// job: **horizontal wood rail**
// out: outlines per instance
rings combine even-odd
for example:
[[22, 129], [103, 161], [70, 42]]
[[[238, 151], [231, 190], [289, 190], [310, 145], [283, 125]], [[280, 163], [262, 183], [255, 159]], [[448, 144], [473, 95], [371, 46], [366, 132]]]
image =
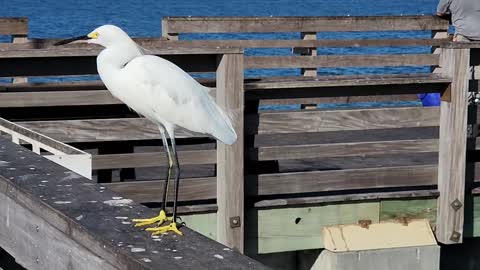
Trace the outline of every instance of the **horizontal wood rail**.
[[1, 17], [0, 20], [0, 35], [24, 36], [28, 35], [28, 18], [24, 17]]
[[359, 169], [339, 170], [272, 174], [259, 175], [256, 181], [255, 177], [247, 179], [248, 185], [256, 186], [256, 188], [247, 188], [248, 195], [263, 195], [284, 194], [303, 193], [342, 190], [373, 188], [398, 187], [406, 186], [410, 187], [417, 186], [432, 186], [436, 185], [437, 165], [420, 165], [418, 166], [409, 166]]
[[318, 67], [329, 67], [382, 66], [435, 66], [439, 64], [439, 56], [431, 54], [394, 55], [391, 54], [387, 55], [340, 55], [318, 56], [251, 56], [246, 58], [245, 64], [245, 68], [279, 68]]
[[438, 108], [433, 107], [429, 108], [417, 107], [407, 107], [403, 108], [377, 108], [373, 109], [325, 110], [279, 112], [267, 112], [258, 114], [258, 121], [255, 116], [247, 116], [247, 134], [299, 133], [308, 132], [318, 132], [374, 129], [405, 128], [432, 126], [438, 125]]
[[238, 33], [271, 32], [317, 32], [340, 31], [397, 31], [420, 30], [443, 30], [448, 28], [448, 21], [439, 18], [434, 16], [331, 16], [327, 17], [164, 17], [162, 20], [162, 34], [193, 33]]

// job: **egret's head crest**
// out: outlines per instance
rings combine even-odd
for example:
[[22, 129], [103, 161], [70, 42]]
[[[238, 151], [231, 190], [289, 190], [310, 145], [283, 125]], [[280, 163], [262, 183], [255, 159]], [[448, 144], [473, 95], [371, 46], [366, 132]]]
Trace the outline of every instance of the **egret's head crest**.
[[62, 45], [70, 43], [75, 41], [82, 40], [87, 40], [88, 43], [98, 44], [102, 46], [107, 47], [111, 45], [120, 43], [125, 42], [131, 42], [131, 40], [127, 34], [123, 30], [116, 26], [112, 25], [104, 25], [97, 28], [91, 32], [87, 35], [71, 38], [57, 42], [55, 45]]
[[104, 25], [97, 28], [91, 32], [87, 35], [89, 43], [93, 43], [101, 45], [107, 47], [113, 44], [121, 42], [125, 40], [131, 40], [128, 36], [123, 30], [116, 26], [112, 25]]

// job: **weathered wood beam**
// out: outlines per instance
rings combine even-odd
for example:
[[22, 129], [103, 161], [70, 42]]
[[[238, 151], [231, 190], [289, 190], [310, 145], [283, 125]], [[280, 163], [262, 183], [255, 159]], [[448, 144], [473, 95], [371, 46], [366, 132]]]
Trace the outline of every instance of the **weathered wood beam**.
[[[92, 170], [103, 169], [126, 168], [154, 167], [159, 166], [165, 166], [166, 162], [168, 162], [164, 152], [146, 152], [142, 153], [125, 153], [115, 154], [93, 155], [92, 158]], [[179, 163], [183, 165], [200, 164], [216, 164], [216, 150], [194, 150], [192, 151], [178, 151], [178, 155]]]
[[[387, 47], [410, 46], [439, 46], [451, 41], [448, 39], [424, 39], [420, 38], [416, 39], [412, 38], [390, 39], [346, 39], [296, 40], [177, 40], [173, 39], [173, 35], [170, 35], [169, 40], [158, 38], [133, 38], [137, 43], [142, 46], [169, 47], [191, 47], [195, 48], [202, 47], [226, 47], [249, 48], [294, 48], [329, 47]], [[27, 42], [22, 44], [0, 43], [0, 50], [37, 49], [44, 49], [52, 46], [60, 39], [31, 39]], [[92, 45], [79, 43], [65, 46], [78, 48], [89, 47]]]
[[0, 35], [28, 35], [28, 18], [24, 17], [2, 17], [4, 18], [0, 18]]
[[222, 143], [218, 143], [217, 148], [217, 202], [218, 206], [217, 219], [217, 237], [218, 241], [243, 253], [244, 251], [244, 232], [245, 228], [244, 211], [244, 109], [245, 106], [244, 99], [243, 77], [244, 73], [244, 61], [243, 54], [225, 54], [217, 59], [218, 63], [217, 76], [217, 90], [216, 99], [219, 106], [225, 109], [228, 115], [232, 116], [231, 120], [237, 136], [237, 141], [232, 145], [226, 145]]
[[439, 154], [438, 177], [438, 187], [440, 194], [438, 202], [438, 210], [436, 230], [437, 240], [442, 243], [447, 244], [461, 243], [463, 238], [465, 182], [467, 125], [468, 89], [470, 49], [443, 49], [442, 54], [442, 71], [448, 76], [452, 77], [452, 83], [448, 95], [444, 94], [441, 101], [440, 117]]
[[138, 228], [134, 228], [130, 222], [130, 218], [154, 216], [158, 213], [124, 198], [117, 198], [119, 195], [50, 161], [0, 137], [1, 146], [0, 159], [5, 163], [0, 168], [0, 214], [0, 246], [15, 257], [20, 264], [29, 269], [117, 269], [158, 269], [166, 265], [179, 269], [208, 269], [229, 268], [233, 265], [240, 269], [265, 269], [265, 267], [248, 258], [185, 227], [181, 228], [184, 236], [170, 234], [161, 236], [157, 240], [151, 238], [150, 234]]
[[[44, 49], [14, 50], [0, 50], [0, 77], [25, 76], [49, 76], [72, 75], [84, 75], [97, 74], [96, 61], [96, 57], [101, 50], [97, 48], [60, 48], [59, 47]], [[147, 49], [149, 54], [157, 55], [173, 62], [183, 69], [189, 72], [212, 72], [216, 70], [216, 55], [220, 55], [224, 53], [239, 53], [241, 50], [233, 48], [177, 48], [158, 48], [152, 47]]]
[[438, 65], [439, 61], [439, 56], [434, 54], [409, 54], [397, 55], [391, 54], [389, 55], [344, 55], [310, 56], [251, 56], [245, 58], [245, 68], [248, 69], [275, 68], [306, 68], [329, 67], [351, 67], [356, 66], [360, 67], [371, 66], [431, 66]]
[[372, 188], [402, 187], [425, 186], [432, 186], [436, 185], [436, 181], [437, 165], [419, 165], [414, 166], [383, 167], [379, 168], [351, 169], [320, 171], [265, 174], [254, 176], [249, 176], [247, 180], [249, 184], [247, 190], [248, 196], [288, 194], [348, 190]]
[[302, 32], [355, 31], [383, 31], [426, 30], [442, 30], [448, 28], [448, 21], [439, 18], [435, 16], [333, 16], [323, 17], [319, 16], [313, 17], [223, 17], [162, 17], [162, 32], [164, 36], [173, 34], [184, 33], [212, 33], [279, 32]]
[[438, 126], [438, 108], [432, 107], [428, 108], [418, 107], [401, 107], [399, 108], [354, 109], [348, 110], [335, 110], [325, 111], [321, 110], [307, 111], [271, 112], [260, 113], [259, 115], [251, 115], [247, 116], [247, 134], [264, 134], [287, 133], [318, 132], [345, 130], [379, 129], [396, 128], [407, 128], [431, 126]]
[[[138, 203], [144, 203], [161, 202], [161, 194], [163, 194], [164, 180], [156, 180], [150, 181], [135, 181], [111, 183], [105, 183], [104, 185], [115, 192], [120, 194], [125, 197], [132, 199]], [[209, 178], [201, 178], [181, 179], [181, 185], [179, 191], [179, 201], [211, 200], [216, 198], [216, 177], [211, 177]], [[173, 201], [173, 193], [169, 193], [168, 201]], [[173, 183], [170, 183], [170, 190], [173, 190]]]
[[385, 141], [363, 142], [324, 144], [295, 145], [277, 146], [270, 146], [260, 147], [255, 150], [251, 150], [247, 152], [250, 160], [277, 160], [300, 159], [331, 157], [365, 156], [382, 155], [391, 155], [411, 153], [428, 152], [434, 152], [438, 151], [438, 140], [434, 139], [427, 139], [425, 140], [407, 140]]

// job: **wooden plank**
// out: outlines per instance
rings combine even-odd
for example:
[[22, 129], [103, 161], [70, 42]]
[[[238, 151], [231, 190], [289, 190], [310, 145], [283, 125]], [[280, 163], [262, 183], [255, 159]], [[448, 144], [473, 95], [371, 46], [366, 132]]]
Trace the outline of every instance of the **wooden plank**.
[[433, 126], [437, 126], [439, 121], [438, 116], [438, 108], [434, 107], [425, 108], [421, 107], [402, 107], [400, 108], [353, 109], [351, 110], [329, 110], [275, 112], [270, 112], [260, 113], [258, 117], [251, 115], [247, 117], [247, 134], [263, 134], [286, 133], [318, 132], [346, 130], [380, 129], [395, 128], [407, 128]]
[[439, 154], [438, 187], [440, 194], [438, 205], [437, 226], [436, 234], [439, 242], [446, 244], [461, 243], [463, 237], [464, 207], [466, 154], [468, 91], [469, 69], [469, 61], [470, 49], [445, 49], [442, 53], [444, 62], [442, 64], [444, 71], [452, 76], [452, 82], [450, 94], [450, 100], [442, 100], [441, 104], [440, 117]]
[[[28, 42], [28, 38], [26, 34], [20, 34], [22, 35], [14, 34], [16, 35], [12, 35], [12, 43], [15, 44], [20, 44]], [[15, 84], [16, 83], [25, 83], [29, 80], [27, 78], [23, 77], [16, 77], [11, 81]], [[28, 28], [28, 23], [27, 26]]]
[[[0, 50], [0, 58], [4, 59], [15, 58], [54, 58], [83, 57], [90, 57], [97, 56], [102, 49], [101, 47], [93, 46], [82, 48], [69, 47], [65, 48], [61, 47], [46, 48], [44, 49], [16, 50]], [[189, 56], [198, 55], [219, 55], [232, 53], [233, 54], [239, 54], [243, 53], [243, 49], [239, 48], [222, 48], [218, 47], [206, 48], [179, 47], [175, 48], [164, 48], [148, 47], [144, 49], [150, 54], [162, 56], [183, 55]]]
[[247, 190], [248, 196], [306, 193], [357, 189], [376, 188], [398, 187], [431, 186], [437, 184], [437, 166], [433, 165], [419, 165], [415, 166], [384, 167], [376, 168], [335, 170], [303, 172], [264, 174], [248, 177], [249, 188]]
[[[304, 104], [313, 103], [317, 104], [334, 103], [344, 104], [347, 103], [351, 103], [374, 102], [372, 103], [381, 102], [408, 101], [418, 101], [417, 95], [413, 94], [403, 94], [399, 95], [384, 95], [362, 96], [347, 96], [337, 97], [299, 98], [295, 98], [287, 99], [289, 98], [278, 99], [263, 99], [263, 98], [259, 100], [259, 105], [279, 105], [300, 104]], [[251, 95], [247, 95], [246, 99], [252, 100], [256, 98]], [[270, 95], [275, 98], [274, 93]]]
[[[164, 180], [156, 180], [152, 181], [136, 181], [126, 182], [108, 183], [102, 184], [115, 192], [138, 203], [144, 203], [161, 202], [161, 195], [163, 194]], [[216, 179], [214, 176], [209, 178], [201, 178], [181, 179], [181, 184], [179, 188], [179, 201], [187, 201], [210, 200], [216, 198]], [[169, 201], [173, 201], [173, 193], [170, 193], [168, 199]], [[170, 190], [173, 190], [173, 182], [170, 182]]]
[[[92, 170], [103, 169], [128, 168], [137, 168], [148, 167], [165, 166], [167, 163], [167, 159], [164, 152], [148, 152], [144, 153], [138, 153], [116, 154], [94, 155], [92, 157]], [[178, 155], [179, 163], [183, 165], [202, 164], [216, 164], [216, 150], [195, 150], [193, 151], [178, 151]]]
[[299, 144], [333, 144], [342, 143], [365, 142], [385, 141], [406, 140], [433, 139], [438, 138], [438, 126], [435, 127], [403, 128], [381, 129], [362, 130], [346, 131], [345, 130], [317, 133], [290, 133], [266, 134], [256, 135], [254, 139], [254, 147], [271, 146], [285, 146]]
[[228, 114], [233, 115], [232, 119], [232, 123], [238, 137], [237, 141], [233, 145], [217, 144], [217, 202], [218, 206], [217, 219], [217, 240], [221, 243], [239, 250], [240, 252], [244, 253], [244, 228], [245, 224], [244, 215], [244, 112], [245, 102], [244, 104], [243, 76], [244, 72], [243, 61], [243, 54], [226, 54], [218, 58], [217, 83], [216, 99], [220, 107], [225, 109]]
[[213, 240], [216, 240], [216, 225], [217, 213], [205, 213], [203, 214], [186, 215], [182, 216], [182, 220], [186, 225], [186, 226], [195, 231]]
[[288, 89], [317, 87], [318, 88], [330, 87], [363, 86], [388, 85], [390, 86], [395, 85], [433, 84], [436, 83], [449, 84], [452, 80], [447, 76], [438, 74], [426, 73], [418, 73], [416, 74], [380, 74], [358, 75], [339, 75], [319, 76], [312, 78], [307, 77], [291, 76], [287, 77], [257, 78], [247, 79], [245, 83], [245, 90], [249, 93], [255, 90], [280, 89]]
[[0, 35], [28, 35], [28, 18], [24, 17], [2, 17], [4, 18], [0, 18]]
[[424, 199], [413, 199], [391, 200], [382, 200], [380, 203], [380, 221], [392, 221], [392, 220], [406, 224], [410, 221], [416, 219], [421, 219], [425, 218], [428, 219], [431, 225], [434, 226], [436, 222], [437, 210], [437, 198], [426, 198]]
[[[315, 32], [302, 32], [301, 34], [301, 38], [304, 40], [316, 40], [317, 38], [317, 33]], [[316, 68], [317, 67], [313, 68], [302, 69], [302, 74], [305, 76], [315, 76], [317, 75], [317, 71]], [[302, 53], [302, 55], [315, 56], [317, 56], [317, 47], [311, 47], [309, 48], [305, 48], [306, 50], [306, 52]]]
[[248, 152], [249, 159], [254, 160], [276, 160], [299, 159], [331, 157], [363, 156], [384, 155], [392, 155], [409, 153], [428, 152], [434, 152], [438, 151], [438, 140], [434, 139], [428, 139], [426, 140], [409, 140], [387, 141], [364, 142], [325, 144], [301, 145], [278, 146], [260, 147], [256, 150], [252, 150]]
[[432, 30], [443, 30], [448, 28], [448, 22], [435, 16], [339, 16], [317, 17], [277, 17], [279, 16], [271, 17], [162, 17], [162, 25], [168, 23], [168, 34], [179, 33], [203, 33], [268, 32], [325, 32], [332, 31], [336, 32], [341, 31], [377, 31]]
[[[133, 38], [137, 43], [142, 46], [169, 47], [191, 47], [195, 48], [202, 47], [225, 47], [248, 48], [289, 48], [334, 47], [386, 47], [409, 46], [440, 46], [450, 41], [448, 38], [438, 39], [405, 38], [379, 39], [334, 39], [312, 40], [261, 40], [257, 39], [247, 40], [174, 40], [172, 34], [169, 41], [157, 38]], [[42, 49], [50, 47], [59, 39], [31, 39], [26, 43], [22, 44], [0, 43], [0, 50], [37, 49]], [[69, 46], [81, 48], [91, 46], [79, 43], [74, 45]]]
[[465, 233], [464, 237], [479, 237], [480, 235], [480, 196], [473, 196], [469, 197], [470, 203], [466, 204], [465, 208], [467, 212], [466, 213], [469, 218], [465, 220], [466, 222], [464, 230], [465, 230], [464, 235]]
[[[96, 48], [60, 48], [56, 47], [47, 49], [15, 50], [0, 50], [0, 64], [3, 68], [0, 71], [0, 77], [25, 76], [50, 76], [73, 75], [86, 75], [97, 74], [96, 63], [96, 55], [101, 51]], [[175, 63], [181, 68], [188, 72], [211, 72], [216, 70], [216, 56], [225, 53], [241, 53], [243, 49], [217, 48], [169, 48], [153, 48], [145, 48], [149, 54], [157, 55]]]
[[449, 49], [476, 49], [480, 48], [480, 42], [478, 41], [474, 41], [470, 42], [453, 42], [445, 43], [442, 47], [442, 48]]
[[247, 230], [248, 246], [247, 250], [253, 253], [267, 253], [322, 248], [323, 244], [322, 227], [328, 225], [357, 223], [360, 220], [370, 220], [377, 223], [379, 219], [379, 202], [367, 202], [355, 204], [333, 204], [321, 206], [315, 206], [299, 208], [286, 208], [272, 209], [250, 210], [248, 213], [248, 223]]
[[336, 195], [331, 195], [308, 197], [298, 197], [279, 199], [268, 199], [255, 202], [254, 207], [256, 208], [289, 207], [307, 207], [310, 205], [315, 205], [350, 202], [349, 203], [365, 201], [392, 200], [415, 200], [418, 198], [436, 198], [438, 195], [438, 191], [433, 189], [422, 189], [418, 190], [385, 192], [379, 192], [365, 193], [361, 192], [357, 193], [351, 193]]
[[94, 90], [106, 90], [106, 88], [102, 81], [98, 80], [93, 80], [91, 81], [72, 81], [50, 82], [21, 83], [17, 84], [6, 83], [0, 84], [0, 90], [7, 92], [27, 92], [46, 91], [44, 92], [53, 91], [70, 91], [75, 90], [79, 91]]
[[348, 67], [391, 66], [430, 66], [439, 64], [439, 56], [434, 54], [390, 54], [386, 55], [334, 55], [312, 56], [253, 56], [245, 58], [245, 68], [248, 69], [275, 68], [294, 68], [339, 67]]
[[[66, 247], [69, 239], [85, 250], [89, 251], [106, 262], [92, 269], [107, 269], [106, 264], [112, 265], [114, 269], [157, 269], [163, 265], [167, 265], [180, 269], [205, 269], [228, 268], [232, 265], [245, 269], [265, 269], [262, 265], [223, 246], [185, 227], [181, 228], [184, 236], [170, 234], [161, 236], [161, 241], [152, 241], [151, 235], [140, 229], [134, 227], [125, 219], [154, 216], [158, 213], [126, 199], [117, 199], [119, 195], [74, 173], [23, 148], [1, 138], [0, 160], [8, 162], [8, 166], [0, 166], [0, 194], [9, 198], [17, 206], [25, 208], [33, 214], [41, 218], [42, 222], [36, 223], [20, 223], [16, 226], [4, 226], [11, 221], [18, 221], [16, 215], [21, 213], [14, 212], [13, 208], [3, 207], [0, 213], [8, 212], [8, 216], [1, 216], [2, 223], [1, 230], [8, 235], [16, 235], [15, 242], [26, 241], [28, 250], [21, 250], [22, 246], [14, 245], [18, 252], [28, 255], [31, 269], [37, 269], [36, 257], [41, 262], [61, 261], [55, 257], [65, 254], [64, 258], [67, 264], [63, 265], [49, 264], [41, 265], [40, 269], [62, 269], [70, 267], [74, 269], [85, 269], [85, 265], [90, 266], [84, 260], [91, 257], [75, 256], [69, 251], [74, 251], [73, 246]], [[46, 232], [57, 230], [59, 239]], [[24, 233], [19, 229], [25, 224], [24, 231], [30, 233]], [[27, 261], [18, 261], [25, 266]], [[172, 249], [177, 250], [172, 257]], [[223, 259], [213, 256], [219, 254]], [[31, 216], [24, 212], [26, 218]], [[1, 237], [0, 242], [7, 238]], [[11, 171], [7, 168], [17, 168]], [[171, 250], [164, 250], [167, 246]], [[61, 253], [48, 253], [57, 251]]]
[[122, 102], [112, 96], [108, 90], [100, 90], [96, 91], [88, 90], [83, 91], [63, 91], [41, 92], [32, 92], [0, 93], [0, 107], [11, 108], [20, 107], [33, 107], [56, 106], [70, 106], [93, 105], [102, 105], [123, 104]]
[[[225, 47], [254, 48], [301, 48], [324, 47], [386, 47], [409, 46], [440, 46], [448, 42], [448, 39], [441, 39], [437, 40], [429, 39], [406, 39], [342, 39], [338, 40], [334, 39], [312, 40], [284, 40], [280, 39], [274, 40], [261, 40], [257, 39], [249, 40], [186, 40], [164, 41], [157, 41], [156, 46], [206, 47], [214, 46]], [[0, 44], [0, 48], [7, 47], [16, 48], [7, 44]]]
[[[157, 127], [147, 119], [141, 118], [120, 118], [118, 119], [98, 119], [76, 120], [39, 121], [18, 122], [18, 124], [63, 142], [73, 143], [84, 142], [119, 141], [132, 140], [145, 140], [160, 139], [160, 134]], [[196, 137], [204, 137], [200, 135], [195, 134], [183, 129], [177, 129], [176, 134], [176, 138]]]

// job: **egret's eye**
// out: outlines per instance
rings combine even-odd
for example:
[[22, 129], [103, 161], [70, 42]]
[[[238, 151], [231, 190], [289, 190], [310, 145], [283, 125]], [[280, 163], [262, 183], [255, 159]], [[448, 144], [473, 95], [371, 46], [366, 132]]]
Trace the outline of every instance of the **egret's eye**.
[[98, 32], [95, 32], [88, 34], [88, 37], [92, 39], [97, 39], [99, 35], [99, 33]]

